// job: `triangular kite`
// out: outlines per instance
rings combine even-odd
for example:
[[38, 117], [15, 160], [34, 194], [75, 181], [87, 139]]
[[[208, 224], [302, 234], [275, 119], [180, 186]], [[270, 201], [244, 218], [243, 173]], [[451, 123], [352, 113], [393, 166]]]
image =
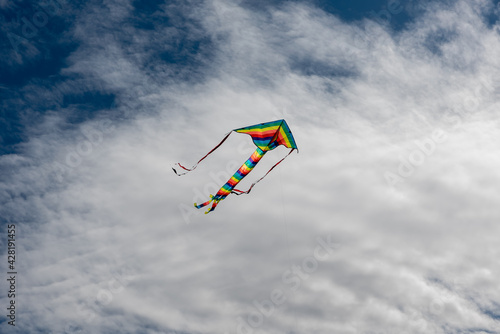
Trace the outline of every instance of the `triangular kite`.
[[[206, 213], [213, 211], [220, 201], [232, 193], [237, 195], [248, 194], [256, 183], [260, 181], [273, 169], [295, 150], [299, 151], [292, 134], [285, 120], [279, 120], [271, 122], [263, 123], [233, 130], [226, 135], [221, 142], [202, 158], [191, 168], [187, 168], [178, 163], [176, 164], [186, 172], [178, 173], [176, 169], [172, 168], [177, 175], [183, 175], [190, 171], [194, 170], [198, 164], [214, 151], [227, 139], [232, 132], [244, 133], [250, 135], [254, 143], [257, 147], [253, 154], [249, 158], [220, 189], [215, 196], [210, 195], [211, 199], [201, 205], [194, 204], [198, 209], [208, 205], [212, 202], [212, 206]], [[242, 191], [234, 188], [245, 176], [251, 172], [256, 165], [267, 152], [272, 150], [280, 145], [283, 145], [291, 150], [285, 157], [278, 162], [262, 177], [253, 183], [247, 191]]]

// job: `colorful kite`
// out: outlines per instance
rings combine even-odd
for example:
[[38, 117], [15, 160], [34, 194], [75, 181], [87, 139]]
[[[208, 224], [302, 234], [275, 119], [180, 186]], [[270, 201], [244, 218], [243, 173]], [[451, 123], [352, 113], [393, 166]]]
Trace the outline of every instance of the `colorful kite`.
[[[172, 168], [177, 175], [183, 175], [190, 171], [194, 170], [198, 164], [214, 151], [227, 139], [232, 132], [245, 133], [251, 136], [254, 143], [257, 147], [255, 151], [251, 156], [220, 189], [215, 196], [210, 195], [210, 200], [200, 205], [194, 204], [195, 207], [199, 209], [213, 202], [211, 208], [205, 213], [209, 213], [215, 209], [219, 202], [232, 193], [237, 195], [248, 194], [256, 183], [260, 181], [273, 169], [294, 151], [298, 149], [292, 134], [285, 120], [276, 120], [278, 121], [269, 122], [233, 130], [226, 135], [223, 140], [206, 155], [197, 162], [192, 168], [188, 169], [178, 163], [176, 164], [187, 172], [181, 173], [177, 173], [176, 169]], [[291, 149], [286, 156], [277, 163], [262, 177], [253, 183], [247, 191], [242, 191], [234, 188], [245, 176], [251, 172], [256, 165], [267, 152], [272, 150], [279, 146], [279, 144]]]

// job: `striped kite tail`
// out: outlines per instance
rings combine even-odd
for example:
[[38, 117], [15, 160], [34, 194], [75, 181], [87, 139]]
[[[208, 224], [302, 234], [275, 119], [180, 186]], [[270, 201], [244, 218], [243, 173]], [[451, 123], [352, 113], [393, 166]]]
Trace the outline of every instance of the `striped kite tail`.
[[197, 209], [200, 209], [212, 203], [212, 207], [204, 213], [206, 214], [210, 213], [208, 212], [214, 211], [219, 202], [225, 198], [221, 198], [221, 196], [215, 195], [217, 196], [210, 195], [210, 200], [199, 205], [198, 206], [195, 202], [194, 205]]
[[244, 194], [248, 194], [256, 184], [266, 177], [272, 170], [290, 155], [295, 149], [291, 149], [289, 153], [283, 158], [270, 168], [266, 174], [252, 184], [248, 190], [244, 191], [237, 189], [232, 189], [231, 193], [238, 195]]
[[195, 202], [195, 207], [199, 209], [213, 202], [211, 207], [206, 213], [213, 211], [221, 200], [225, 199], [228, 195], [232, 193], [234, 188], [244, 177], [250, 173], [266, 152], [257, 147], [257, 148], [251, 156], [233, 175], [219, 190], [215, 196], [210, 195], [211, 199], [203, 204], [197, 205]]

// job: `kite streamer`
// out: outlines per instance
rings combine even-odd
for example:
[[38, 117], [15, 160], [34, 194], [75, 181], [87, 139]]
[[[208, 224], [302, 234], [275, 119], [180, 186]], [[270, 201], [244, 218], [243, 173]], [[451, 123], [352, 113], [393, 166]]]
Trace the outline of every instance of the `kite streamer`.
[[[250, 135], [254, 143], [257, 147], [253, 154], [249, 158], [219, 190], [215, 196], [210, 195], [210, 200], [199, 205], [195, 203], [194, 206], [199, 209], [212, 203], [211, 207], [206, 213], [213, 211], [221, 200], [225, 199], [231, 193], [238, 195], [244, 194], [248, 194], [256, 183], [260, 182], [265, 176], [295, 150], [299, 151], [292, 134], [285, 120], [279, 120], [271, 122], [263, 123], [243, 128], [235, 129], [225, 135], [222, 141], [202, 158], [191, 168], [187, 168], [178, 163], [176, 164], [186, 172], [178, 173], [176, 169], [172, 168], [177, 175], [181, 176], [195, 169], [199, 163], [219, 147], [220, 147], [233, 131]], [[242, 191], [234, 188], [245, 176], [249, 174], [266, 153], [278, 147], [280, 144], [291, 149], [289, 153], [269, 170], [265, 175], [253, 183], [247, 191]]]

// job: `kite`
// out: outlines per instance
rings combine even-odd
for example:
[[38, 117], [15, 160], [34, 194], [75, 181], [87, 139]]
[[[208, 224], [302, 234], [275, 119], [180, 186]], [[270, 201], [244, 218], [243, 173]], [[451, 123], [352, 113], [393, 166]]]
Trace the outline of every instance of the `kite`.
[[[232, 132], [244, 133], [250, 135], [257, 148], [250, 157], [219, 190], [215, 196], [210, 195], [210, 200], [199, 205], [194, 202], [194, 206], [199, 209], [204, 207], [212, 202], [212, 206], [205, 213], [213, 212], [220, 201], [224, 199], [231, 193], [238, 195], [250, 193], [255, 184], [259, 182], [273, 169], [294, 151], [298, 149], [292, 134], [285, 120], [279, 120], [255, 125], [232, 130], [226, 134], [222, 141], [202, 158], [191, 168], [187, 168], [178, 163], [176, 164], [186, 172], [178, 173], [176, 169], [172, 168], [175, 173], [179, 176], [183, 175], [190, 171], [194, 170], [200, 162], [222, 145]], [[280, 144], [291, 149], [289, 153], [272, 167], [269, 170], [265, 175], [253, 183], [247, 191], [242, 191], [234, 188], [245, 176], [249, 174], [266, 153], [278, 147]]]

